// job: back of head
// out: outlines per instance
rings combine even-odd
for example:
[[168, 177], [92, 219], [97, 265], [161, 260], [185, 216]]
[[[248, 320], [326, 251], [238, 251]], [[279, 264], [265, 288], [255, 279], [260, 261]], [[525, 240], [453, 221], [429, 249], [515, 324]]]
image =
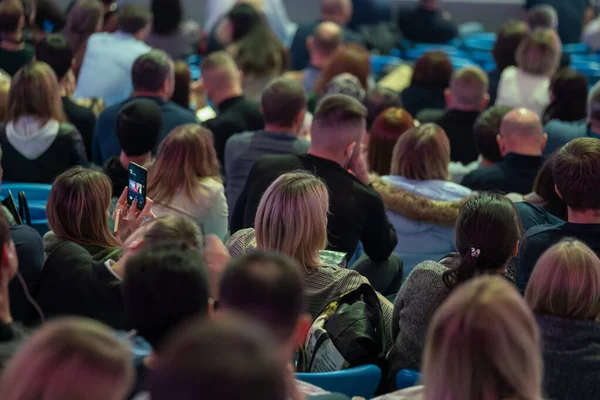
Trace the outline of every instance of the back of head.
[[391, 165], [391, 174], [403, 177], [412, 180], [448, 180], [449, 176], [448, 167], [450, 160], [450, 146], [448, 138], [446, 134], [442, 128], [436, 124], [429, 123], [412, 128], [401, 135], [394, 147]]
[[25, 16], [22, 4], [19, 0], [2, 0], [0, 3], [0, 33], [13, 33], [23, 26]]
[[556, 32], [551, 29], [540, 29], [535, 30], [521, 41], [517, 49], [515, 54], [517, 65], [520, 69], [529, 74], [541, 76], [552, 76], [556, 71], [560, 64], [561, 48], [561, 42]]
[[206, 316], [208, 312], [209, 294], [207, 273], [201, 251], [182, 242], [164, 242], [153, 246], [146, 246], [138, 253], [127, 259], [123, 284], [124, 303], [126, 316], [134, 329], [152, 345], [155, 350], [160, 352], [164, 341], [170, 333], [186, 321], [197, 316]]
[[321, 0], [321, 19], [327, 21], [332, 21], [337, 23], [343, 26], [347, 24], [350, 20], [352, 16], [353, 12], [353, 4], [351, 0]]
[[56, 75], [50, 66], [43, 62], [32, 62], [22, 67], [13, 77], [8, 99], [8, 106], [7, 119], [10, 121], [16, 121], [23, 116], [32, 116], [37, 117], [42, 120], [47, 120], [52, 119], [62, 123], [66, 120], [63, 109], [61, 98], [61, 93]]
[[510, 259], [515, 255], [521, 235], [521, 228], [517, 212], [511, 200], [500, 194], [485, 192], [471, 197], [462, 205], [455, 227], [456, 247], [461, 259], [460, 266], [445, 273], [443, 278], [446, 284], [450, 289], [478, 275], [501, 273]]
[[538, 260], [529, 280], [525, 295], [526, 300], [535, 314], [556, 316], [562, 318], [582, 320], [597, 320], [600, 315], [600, 259], [591, 249], [582, 242], [572, 239], [565, 239], [548, 249]]
[[244, 38], [258, 26], [262, 21], [262, 17], [259, 11], [250, 4], [238, 3], [228, 12], [227, 17], [231, 24], [232, 35], [231, 36], [231, 41], [236, 42]]
[[553, 119], [557, 119], [563, 121], [577, 121], [585, 119], [587, 115], [588, 79], [582, 74], [570, 68], [561, 68], [554, 76], [550, 87], [552, 100], [550, 105], [545, 109], [543, 117], [543, 122], [545, 123]]
[[159, 35], [168, 35], [177, 32], [183, 19], [183, 8], [180, 0], [152, 0], [151, 5], [151, 9], [153, 17], [152, 26], [152, 33]]
[[391, 107], [382, 112], [377, 118], [370, 130], [369, 141], [368, 161], [370, 170], [381, 176], [385, 175], [389, 175], [392, 162], [393, 152], [394, 147], [398, 139], [401, 135], [415, 126], [413, 117], [405, 110], [401, 108]]
[[427, 337], [422, 370], [426, 399], [457, 399], [466, 400], [493, 399], [513, 399], [534, 400], [541, 399], [542, 363], [538, 328], [531, 312], [515, 288], [501, 277], [479, 277], [456, 289], [437, 311], [432, 320]]
[[496, 41], [492, 52], [495, 60], [498, 71], [502, 71], [507, 67], [517, 65], [517, 62], [515, 57], [516, 51], [519, 45], [524, 38], [527, 37], [530, 31], [528, 26], [524, 21], [516, 20], [508, 20], [498, 32]]
[[111, 200], [112, 184], [109, 178], [101, 172], [79, 167], [75, 167], [63, 173], [57, 177], [52, 186], [46, 207], [46, 211], [48, 218], [48, 225], [57, 237], [77, 243], [83, 246], [99, 246], [103, 248], [121, 248], [121, 242], [113, 236], [108, 226], [107, 213]]
[[165, 82], [170, 79], [174, 80], [173, 62], [166, 52], [155, 49], [138, 57], [135, 61], [132, 68], [132, 84], [135, 91], [155, 93], [160, 91], [164, 86]]
[[162, 115], [159, 105], [154, 101], [147, 99], [139, 98], [129, 102], [119, 110], [117, 117], [116, 128], [116, 135], [119, 141], [122, 151], [129, 157], [140, 156], [151, 152], [156, 146], [159, 134], [162, 127]]
[[411, 85], [415, 85], [427, 87], [444, 89], [449, 87], [453, 69], [452, 64], [447, 54], [441, 51], [434, 51], [423, 54], [415, 63], [412, 78]]
[[185, 243], [190, 247], [202, 249], [203, 239], [199, 227], [195, 222], [188, 218], [171, 215], [154, 220], [141, 228], [127, 240], [143, 239], [143, 247], [147, 247], [151, 248], [165, 242], [181, 242]]
[[174, 69], [174, 90], [170, 100], [186, 109], [190, 109], [190, 99], [192, 79], [190, 69], [186, 61], [179, 61], [175, 62]]
[[476, 66], [468, 66], [460, 69], [454, 73], [450, 85], [452, 102], [451, 107], [464, 109], [481, 110], [485, 109], [489, 101], [488, 88], [488, 78], [486, 73], [480, 68]]
[[327, 188], [321, 180], [313, 175], [306, 172], [293, 172], [282, 175], [269, 186], [259, 204], [255, 220], [256, 237], [258, 248], [268, 251], [280, 252], [296, 260], [305, 268], [316, 268], [320, 266], [318, 252], [326, 248], [327, 242], [327, 218], [329, 199]]
[[505, 155], [509, 153], [536, 155], [541, 155], [546, 143], [547, 136], [543, 131], [543, 127], [540, 119], [538, 115], [532, 111], [524, 108], [516, 108], [507, 113], [503, 119], [500, 128], [500, 134], [498, 137], [498, 141], [501, 154]]
[[540, 4], [529, 9], [527, 16], [527, 21], [531, 29], [542, 28], [557, 30], [559, 21], [558, 16], [556, 9], [552, 6], [548, 4]]
[[316, 26], [312, 36], [312, 46], [310, 50], [318, 52], [322, 57], [331, 57], [339, 47], [343, 44], [344, 38], [343, 28], [334, 22], [326, 21], [327, 22], [322, 22]]
[[58, 80], [61, 81], [66, 76], [72, 65], [74, 55], [72, 49], [64, 35], [60, 34], [49, 34], [37, 44], [35, 52], [36, 60], [47, 63], [52, 68], [56, 75]]
[[253, 321], [239, 316], [235, 318], [222, 318], [205, 321], [195, 321], [177, 332], [169, 342], [162, 353], [157, 366], [150, 373], [149, 390], [152, 400], [169, 400], [173, 399], [186, 400], [207, 399], [236, 400], [242, 397], [249, 400], [286, 400], [288, 395], [286, 388], [286, 367], [273, 350], [276, 345], [267, 331]]
[[96, 321], [80, 318], [58, 319], [46, 323], [32, 335], [13, 357], [3, 372], [0, 384], [0, 397], [4, 400], [18, 400], [41, 399], [55, 400], [66, 399], [86, 399], [95, 400], [122, 399], [129, 393], [134, 376], [129, 350], [110, 328]]
[[254, 318], [267, 326], [271, 332], [279, 342], [286, 342], [294, 332], [299, 319], [305, 310], [305, 305], [303, 287], [303, 278], [300, 265], [295, 261], [287, 257], [273, 253], [254, 252], [246, 256], [233, 260], [227, 267], [221, 277], [219, 294], [220, 306], [223, 310], [241, 313]]
[[262, 93], [261, 102], [261, 110], [266, 124], [276, 125], [282, 127], [292, 127], [300, 122], [299, 117], [303, 117], [307, 104], [307, 97], [301, 84], [294, 79], [284, 78], [278, 78], [273, 81], [266, 87]]
[[498, 146], [497, 137], [500, 133], [500, 128], [503, 118], [512, 110], [512, 106], [502, 105], [498, 105], [490, 108], [481, 114], [476, 121], [473, 127], [473, 132], [475, 144], [477, 151], [486, 160], [490, 162], [495, 163], [502, 161], [503, 157]]
[[356, 77], [364, 90], [368, 90], [368, 81], [371, 70], [370, 56], [367, 49], [358, 44], [350, 44], [340, 47], [334, 53], [326, 66], [321, 73], [321, 78], [316, 84], [315, 91], [321, 93], [332, 79], [337, 76], [344, 73], [348, 73]]
[[146, 28], [152, 22], [152, 13], [147, 8], [137, 5], [130, 4], [119, 7], [118, 22], [118, 29], [123, 32], [133, 35]]
[[100, 0], [77, 0], [69, 12], [66, 25], [64, 29], [64, 34], [73, 52], [77, 52], [92, 34], [98, 31], [102, 28], [104, 9]]
[[203, 59], [200, 67], [203, 79], [205, 85], [216, 90], [220, 88], [227, 89], [231, 87], [232, 85], [241, 83], [241, 76], [234, 60], [231, 55], [224, 51], [220, 51], [216, 52], [213, 52]]
[[349, 73], [343, 73], [334, 77], [327, 83], [322, 92], [321, 97], [333, 94], [344, 94], [352, 97], [363, 103], [365, 98], [365, 91], [357, 77]]
[[371, 129], [372, 125], [382, 112], [392, 107], [397, 108], [402, 107], [402, 101], [399, 93], [393, 90], [379, 86], [377, 86], [368, 91], [365, 98], [365, 106], [367, 109], [367, 129]]
[[595, 210], [600, 210], [600, 194], [597, 188], [600, 187], [600, 176], [598, 172], [600, 169], [600, 141], [593, 138], [578, 138], [573, 140], [563, 147], [556, 155], [553, 168], [553, 174], [558, 192], [569, 208], [576, 211]]

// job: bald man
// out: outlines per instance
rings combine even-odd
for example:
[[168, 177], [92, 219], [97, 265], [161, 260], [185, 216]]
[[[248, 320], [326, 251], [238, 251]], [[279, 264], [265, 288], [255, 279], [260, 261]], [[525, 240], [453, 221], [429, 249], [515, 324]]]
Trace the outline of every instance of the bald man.
[[547, 136], [543, 130], [541, 122], [537, 114], [530, 110], [522, 108], [518, 108], [511, 111], [503, 118], [497, 140], [503, 160], [497, 164], [488, 168], [477, 170], [467, 175], [460, 184], [475, 190], [483, 191], [488, 190], [510, 193], [529, 194], [533, 189], [533, 184], [538, 172], [544, 161], [542, 154], [547, 142]]

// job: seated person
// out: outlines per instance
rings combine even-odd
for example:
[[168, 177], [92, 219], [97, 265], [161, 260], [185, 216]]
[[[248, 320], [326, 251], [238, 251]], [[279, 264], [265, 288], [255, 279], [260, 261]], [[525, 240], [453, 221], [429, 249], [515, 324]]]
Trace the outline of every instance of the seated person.
[[439, 0], [419, 0], [419, 5], [410, 9], [401, 9], [397, 21], [400, 31], [405, 39], [417, 43], [446, 43], [458, 36], [458, 29], [448, 13], [440, 11]]
[[588, 0], [574, 0], [565, 2], [561, 0], [526, 0], [524, 6], [525, 10], [529, 10], [540, 5], [551, 6], [555, 11], [558, 17], [557, 26], [558, 33], [562, 42], [567, 44], [580, 42], [582, 31], [586, 21], [589, 21], [589, 14], [593, 14], [592, 2]]
[[57, 176], [73, 166], [87, 166], [88, 162], [81, 136], [74, 126], [66, 122], [61, 100], [59, 85], [55, 74], [48, 64], [41, 62], [35, 62], [25, 66], [14, 76], [9, 94], [7, 122], [0, 125], [0, 144], [3, 150], [2, 166], [4, 170], [4, 179], [17, 182], [50, 183]]
[[23, 66], [32, 61], [35, 55], [35, 50], [32, 45], [23, 41], [23, 29], [26, 23], [26, 17], [21, 0], [3, 0], [0, 4], [0, 33], [1, 37], [0, 44], [0, 68], [12, 76]]
[[581, 73], [573, 69], [567, 67], [559, 70], [552, 79], [550, 88], [551, 92], [551, 102], [545, 110], [542, 119], [543, 125], [547, 124], [551, 121], [558, 121], [575, 122], [585, 120], [588, 112], [588, 104], [587, 100], [589, 87], [587, 78]]
[[392, 162], [394, 147], [401, 136], [411, 129], [415, 127], [415, 122], [412, 116], [404, 109], [395, 107], [391, 107], [382, 112], [375, 120], [369, 131], [368, 138], [368, 162], [370, 171], [380, 176], [389, 175]]
[[127, 103], [118, 113], [115, 132], [121, 148], [120, 156], [111, 157], [104, 166], [104, 171], [112, 182], [112, 197], [119, 197], [129, 182], [129, 164], [133, 162], [142, 166], [148, 166], [152, 159], [152, 152], [156, 147], [159, 134], [162, 128], [162, 117], [159, 105], [148, 99], [140, 98]]
[[364, 104], [367, 109], [367, 130], [370, 131], [375, 121], [383, 112], [389, 108], [402, 108], [402, 101], [398, 92], [388, 88], [380, 86], [376, 86], [369, 89], [365, 96]]
[[508, 113], [503, 119], [497, 139], [500, 151], [504, 159], [495, 165], [474, 171], [466, 176], [460, 184], [473, 190], [482, 191], [487, 190], [507, 193], [514, 192], [521, 194], [529, 194], [532, 190], [534, 181], [544, 161], [542, 154], [548, 137], [544, 132], [539, 118], [534, 112], [522, 108], [518, 108]]

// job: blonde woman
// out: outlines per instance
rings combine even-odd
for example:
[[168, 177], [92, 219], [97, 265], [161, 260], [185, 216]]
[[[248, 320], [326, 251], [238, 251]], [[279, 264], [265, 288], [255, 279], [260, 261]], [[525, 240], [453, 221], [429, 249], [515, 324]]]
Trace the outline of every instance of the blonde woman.
[[550, 96], [551, 79], [559, 67], [561, 54], [561, 42], [556, 32], [551, 29], [537, 29], [522, 40], [516, 52], [516, 58], [517, 66], [509, 66], [503, 70], [498, 87], [496, 105], [508, 105], [514, 107], [523, 107], [531, 110], [541, 117], [551, 101]]
[[[327, 187], [320, 179], [306, 172], [293, 172], [282, 175], [267, 189], [260, 202], [255, 220], [255, 228], [241, 230], [232, 236], [227, 245], [232, 257], [241, 256], [254, 249], [279, 252], [291, 257], [304, 267], [305, 277], [305, 292], [309, 313], [315, 318], [325, 306], [337, 297], [357, 288], [368, 280], [355, 271], [332, 265], [320, 259], [320, 252], [327, 247], [327, 219], [329, 207], [329, 197]], [[380, 295], [387, 338], [390, 343], [391, 304]]]
[[550, 399], [575, 399], [590, 400], [600, 398], [600, 260], [596, 254], [582, 242], [572, 239], [565, 239], [547, 250], [539, 259], [534, 269], [525, 292], [525, 299], [535, 314], [541, 331], [543, 346], [543, 355], [545, 368], [544, 391]]
[[8, 181], [23, 182], [49, 183], [58, 175], [71, 167], [78, 165], [86, 166], [88, 163], [81, 135], [71, 124], [66, 123], [61, 97], [61, 93], [55, 73], [45, 62], [34, 62], [21, 68], [13, 78], [8, 97], [7, 123], [0, 124], [0, 145], [3, 151], [2, 164], [4, 171], [3, 179]]
[[[448, 167], [450, 160], [450, 146], [448, 138], [442, 128], [435, 124], [425, 124], [409, 130], [402, 134], [393, 148], [391, 164], [391, 174], [373, 182], [373, 186], [380, 194], [386, 205], [388, 217], [396, 231], [399, 240], [394, 251], [403, 260], [405, 277], [418, 264], [427, 260], [439, 260], [448, 253], [455, 251], [454, 240], [454, 225], [458, 216], [459, 201], [471, 194], [471, 190], [458, 184], [451, 182]], [[398, 193], [398, 189], [432, 200], [437, 201], [423, 213], [422, 204], [403, 201], [404, 193]]]
[[104, 9], [100, 0], [77, 0], [69, 12], [67, 22], [63, 32], [74, 55], [74, 61], [72, 67], [73, 73], [78, 76], [83, 60], [89, 37], [93, 34], [101, 30], [104, 22]]
[[[405, 399], [433, 400], [448, 399], [473, 400], [541, 400], [542, 365], [539, 334], [533, 315], [515, 288], [501, 277], [479, 277], [458, 288], [439, 309], [435, 314], [428, 331], [422, 371], [422, 381], [424, 386], [407, 389], [381, 398], [390, 400]], [[574, 399], [580, 397], [564, 397]]]
[[56, 400], [75, 399], [98, 400], [121, 400], [126, 397], [133, 383], [134, 373], [129, 350], [107, 326], [93, 320], [72, 318], [55, 320], [46, 324], [31, 337], [20, 349], [6, 367], [0, 381], [0, 397], [4, 400]]
[[102, 172], [76, 167], [65, 172], [57, 177], [52, 187], [46, 207], [48, 222], [51, 231], [44, 235], [44, 249], [47, 257], [65, 242], [74, 242], [87, 250], [95, 261], [119, 260], [122, 244], [113, 234], [109, 228], [108, 219], [108, 212], [111, 202], [112, 184], [109, 178]]
[[149, 172], [148, 185], [149, 196], [154, 200], [154, 213], [159, 217], [172, 214], [184, 216], [193, 219], [202, 229], [205, 234], [216, 234], [222, 241], [226, 238], [228, 231], [228, 209], [220, 174], [219, 165], [213, 143], [213, 137], [211, 132], [196, 124], [187, 124], [177, 128], [168, 135], [160, 146], [156, 160]]

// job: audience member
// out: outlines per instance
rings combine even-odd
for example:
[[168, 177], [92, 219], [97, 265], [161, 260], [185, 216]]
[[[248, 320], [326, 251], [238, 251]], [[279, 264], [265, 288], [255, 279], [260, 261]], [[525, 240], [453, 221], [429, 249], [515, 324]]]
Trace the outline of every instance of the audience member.
[[430, 122], [439, 124], [449, 138], [451, 153], [451, 160], [466, 165], [478, 159], [478, 154], [472, 135], [474, 123], [482, 112], [487, 108], [489, 101], [487, 74], [477, 66], [462, 68], [455, 72], [448, 88], [445, 93], [446, 103], [446, 110], [423, 110], [415, 118], [423, 123]]
[[305, 116], [307, 103], [307, 99], [301, 85], [290, 79], [280, 78], [271, 82], [263, 92], [261, 103], [261, 110], [265, 123], [265, 129], [253, 132], [247, 132], [234, 135], [227, 142], [225, 150], [226, 194], [229, 211], [233, 210], [240, 193], [244, 187], [249, 172], [255, 162], [265, 155], [304, 154], [308, 151], [309, 145], [308, 141], [299, 137]]
[[530, 35], [524, 38], [517, 49], [516, 56], [517, 66], [511, 66], [504, 69], [499, 82], [496, 104], [528, 108], [540, 116], [551, 102], [550, 95], [550, 88], [551, 78], [558, 69], [561, 51], [561, 43], [555, 31], [548, 29], [537, 29]]
[[6, 367], [0, 381], [0, 397], [4, 400], [57, 399], [121, 400], [127, 395], [134, 378], [134, 373], [130, 360], [129, 352], [125, 344], [117, 338], [114, 332], [104, 325], [96, 321], [78, 318], [70, 318], [48, 322], [25, 343]]
[[[190, 109], [192, 105], [191, 102], [191, 94], [192, 78], [189, 66], [186, 61], [176, 61], [174, 65], [174, 81], [175, 81], [173, 93], [170, 100], [176, 104], [186, 109]], [[197, 110], [198, 105], [194, 105]]]
[[34, 4], [35, 11], [32, 19], [30, 15], [30, 17], [33, 21], [33, 28], [36, 32], [34, 37], [38, 43], [38, 37], [43, 37], [46, 33], [55, 32], [60, 32], [65, 26], [67, 19], [63, 8], [59, 1], [55, 0], [22, 0], [23, 4], [30, 3]]
[[585, 43], [590, 48], [592, 52], [597, 52], [600, 48], [600, 17], [595, 17], [590, 23], [586, 25], [582, 35], [581, 42]]
[[150, 170], [148, 180], [148, 192], [154, 203], [154, 211], [157, 216], [178, 215], [192, 219], [202, 230], [206, 234], [213, 234], [224, 240], [228, 233], [228, 209], [218, 161], [214, 150], [212, 133], [206, 129], [196, 124], [181, 125], [170, 133], [160, 146], [156, 160]]
[[128, 99], [121, 103], [108, 107], [100, 114], [93, 139], [93, 159], [95, 164], [103, 165], [112, 157], [120, 155], [121, 149], [115, 130], [119, 113], [122, 108], [134, 99], [141, 98], [153, 101], [160, 107], [162, 118], [162, 128], [159, 132], [158, 143], [162, 142], [171, 131], [178, 126], [197, 122], [195, 115], [189, 110], [181, 107], [170, 101], [174, 88], [174, 63], [164, 51], [154, 50], [142, 55], [135, 60], [131, 73], [134, 91]]
[[453, 66], [447, 54], [441, 51], [432, 51], [424, 54], [416, 61], [413, 70], [410, 86], [405, 89], [401, 92], [401, 96], [403, 107], [413, 116], [425, 108], [442, 109], [445, 107], [445, 90], [449, 87], [453, 71]]
[[71, 124], [65, 123], [65, 117], [61, 101], [59, 85], [51, 67], [41, 61], [25, 65], [14, 77], [9, 93], [7, 122], [0, 126], [0, 143], [3, 150], [2, 166], [4, 171], [4, 179], [17, 182], [49, 183], [58, 175], [74, 165], [87, 165], [87, 159], [81, 135]]
[[129, 164], [132, 162], [148, 168], [152, 160], [152, 152], [156, 147], [157, 142], [162, 126], [162, 119], [160, 107], [157, 103], [149, 99], [139, 98], [125, 104], [119, 111], [116, 122], [116, 134], [121, 150], [120, 155], [112, 157], [106, 162], [103, 169], [112, 182], [112, 197], [119, 197], [129, 182]]
[[329, 62], [322, 71], [320, 78], [313, 89], [318, 94], [322, 94], [327, 86], [333, 78], [341, 74], [348, 73], [356, 77], [365, 91], [369, 89], [369, 80], [371, 69], [370, 56], [367, 49], [357, 44], [350, 44], [339, 47], [332, 56]]
[[451, 19], [449, 14], [441, 11], [439, 6], [440, 0], [419, 0], [418, 6], [407, 9], [401, 9], [397, 20], [398, 27], [404, 38], [410, 41], [418, 43], [445, 43], [450, 41], [458, 35], [458, 30], [456, 25]]
[[[410, 129], [399, 138], [394, 148], [391, 163], [391, 175], [382, 177], [382, 181], [373, 185], [381, 195], [388, 210], [388, 216], [398, 235], [398, 242], [394, 251], [403, 261], [405, 277], [418, 264], [427, 260], [439, 260], [445, 255], [455, 250], [454, 241], [454, 225], [458, 216], [458, 207], [450, 202], [459, 201], [472, 193], [469, 189], [449, 181], [448, 165], [450, 158], [450, 146], [445, 131], [435, 124], [426, 124]], [[413, 204], [404, 200], [403, 194], [394, 195], [395, 187], [419, 196], [440, 201], [425, 212], [422, 204]], [[428, 223], [428, 219], [433, 219], [434, 223]], [[418, 213], [425, 213], [422, 219]], [[412, 207], [420, 207], [420, 210]]]
[[245, 98], [242, 86], [242, 75], [231, 56], [224, 52], [217, 52], [211, 54], [204, 59], [201, 66], [204, 87], [208, 98], [217, 109], [217, 116], [213, 119], [206, 121], [204, 125], [213, 133], [215, 147], [218, 159], [224, 166], [224, 153], [227, 140], [236, 133], [259, 130], [264, 128], [264, 121], [259, 109], [259, 103]]
[[587, 19], [588, 12], [592, 10], [590, 0], [574, 0], [566, 2], [559, 0], [526, 0], [524, 6], [525, 10], [529, 10], [540, 5], [551, 6], [555, 11], [558, 17], [557, 27], [560, 38], [563, 43], [567, 44], [580, 42], [585, 19]]
[[545, 110], [542, 117], [542, 122], [546, 124], [553, 120], [572, 122], [586, 119], [587, 113], [588, 80], [583, 74], [569, 68], [563, 68], [556, 73], [553, 78], [550, 86], [551, 98], [551, 102]]
[[0, 2], [0, 68], [12, 76], [23, 66], [29, 63], [34, 57], [35, 50], [32, 45], [23, 41], [23, 29], [26, 23], [25, 13], [21, 1], [17, 0], [4, 0]]
[[532, 7], [527, 10], [526, 21], [532, 30], [539, 28], [557, 30], [558, 26], [558, 15], [556, 9], [552, 5], [546, 4], [539, 4]]
[[[76, 78], [79, 74], [90, 36], [100, 31], [102, 28], [104, 20], [104, 11], [102, 3], [98, 0], [77, 0], [69, 12], [65, 28], [63, 33], [65, 37], [74, 60], [71, 66], [72, 70]], [[46, 60], [40, 60], [36, 54], [36, 58], [41, 61]]]
[[509, 20], [498, 30], [497, 37], [492, 52], [496, 68], [491, 72], [488, 73], [489, 85], [490, 103], [495, 104], [497, 96], [498, 87], [502, 73], [508, 66], [517, 66], [516, 56], [516, 52], [522, 40], [530, 34], [529, 26], [524, 22], [519, 20]]
[[365, 97], [364, 104], [367, 109], [367, 130], [370, 131], [375, 121], [383, 112], [389, 108], [402, 108], [402, 102], [399, 93], [391, 89], [379, 86], [376, 86], [368, 90]]
[[[365, 252], [373, 264], [365, 263], [360, 271], [363, 275], [367, 276], [376, 289], [385, 292], [394, 286], [393, 277], [397, 277], [399, 272], [394, 260], [387, 261], [397, 242], [396, 233], [387, 218], [382, 200], [376, 192], [369, 186], [370, 180], [364, 152], [360, 149], [364, 139], [366, 110], [357, 100], [345, 95], [331, 95], [324, 98], [320, 103], [315, 114], [312, 126], [312, 141], [307, 155], [267, 156], [261, 158], [253, 167], [250, 172], [244, 188], [238, 199], [232, 216], [230, 230], [235, 232], [242, 228], [253, 226], [257, 207], [264, 192], [278, 176], [284, 173], [300, 169], [313, 172], [325, 182], [331, 194], [330, 204], [331, 214], [328, 220], [328, 249], [346, 253], [346, 258], [351, 259], [360, 240]], [[377, 283], [382, 283], [384, 287], [379, 287]]]
[[11, 77], [7, 74], [4, 71], [0, 70], [0, 123], [6, 120], [8, 108], [8, 97], [11, 84]]
[[143, 42], [150, 30], [152, 14], [143, 7], [136, 5], [128, 5], [119, 9], [118, 31], [114, 33], [94, 33], [88, 39], [85, 52], [79, 74], [78, 84], [74, 94], [74, 98], [101, 98], [107, 107], [124, 101], [136, 89], [132, 82], [131, 70], [134, 62], [140, 56], [148, 52], [152, 49]]
[[195, 321], [177, 331], [166, 344], [156, 367], [150, 375], [149, 386], [151, 400], [191, 400], [201, 398], [227, 400], [239, 399], [241, 394], [243, 398], [254, 399], [287, 400], [289, 393], [287, 378], [288, 374], [284, 363], [273, 350], [276, 346], [276, 342], [265, 328], [237, 315], [235, 318], [224, 318], [208, 321], [203, 320]]
[[543, 252], [563, 238], [570, 237], [581, 241], [588, 245], [596, 254], [600, 254], [600, 225], [598, 220], [597, 211], [600, 207], [597, 188], [599, 184], [597, 172], [600, 167], [600, 140], [589, 138], [578, 138], [570, 142], [556, 154], [553, 169], [553, 176], [555, 181], [557, 194], [561, 197], [568, 207], [568, 221], [549, 225], [536, 226], [528, 230], [521, 245], [517, 262], [517, 283], [521, 291], [524, 291], [534, 266]]
[[146, 247], [126, 261], [125, 276], [122, 284], [126, 317], [138, 335], [147, 341], [153, 349], [152, 354], [136, 365], [137, 373], [135, 394], [147, 390], [147, 378], [149, 371], [160, 361], [166, 340], [179, 327], [188, 321], [197, 318], [206, 318], [212, 313], [212, 306], [209, 302], [209, 287], [206, 267], [201, 253], [198, 249], [183, 242], [167, 242], [150, 247]]
[[332, 94], [343, 94], [351, 97], [363, 104], [365, 100], [366, 92], [358, 78], [350, 73], [342, 73], [332, 78], [325, 86], [321, 94], [317, 95], [313, 94], [310, 99], [308, 105], [309, 111], [314, 112], [315, 109], [320, 101], [325, 97]]
[[415, 123], [411, 115], [405, 110], [401, 108], [391, 107], [382, 112], [375, 120], [369, 132], [368, 139], [368, 158], [369, 170], [381, 176], [389, 175], [392, 163], [393, 151], [395, 144], [402, 135], [410, 129], [415, 127]]
[[600, 396], [600, 324], [598, 320], [600, 313], [600, 260], [596, 254], [582, 242], [571, 239], [564, 239], [544, 252], [536, 264], [525, 293], [525, 299], [536, 315], [542, 336], [544, 369], [544, 392], [549, 398], [564, 399], [573, 398], [591, 400]]
[[536, 176], [544, 161], [542, 153], [547, 141], [547, 136], [544, 132], [538, 116], [530, 110], [521, 108], [510, 111], [503, 119], [497, 140], [503, 160], [492, 166], [474, 171], [463, 178], [462, 184], [474, 190], [493, 190], [507, 193], [514, 192], [521, 194], [531, 193]]
[[541, 389], [543, 364], [540, 354], [540, 336], [533, 315], [521, 297], [511, 285], [499, 277], [479, 277], [456, 289], [434, 315], [427, 336], [421, 373], [423, 386], [406, 389], [383, 397], [387, 400], [408, 400], [425, 399], [429, 400], [447, 398], [466, 400], [479, 400], [484, 398], [505, 399], [542, 399]]
[[349, 22], [353, 14], [353, 5], [351, 0], [321, 0], [320, 19], [316, 21], [300, 24], [292, 41], [290, 51], [293, 70], [301, 70], [309, 66], [310, 56], [307, 46], [307, 39], [315, 30], [318, 25], [323, 22], [332, 22], [337, 24], [343, 28], [343, 38], [346, 43], [356, 43], [362, 45], [363, 41], [362, 37], [356, 32], [345, 27]]
[[[313, 318], [317, 317], [324, 307], [339, 296], [356, 289], [363, 283], [380, 284], [385, 288], [390, 287], [389, 294], [396, 293], [402, 280], [402, 273], [391, 269], [378, 271], [381, 278], [376, 281], [367, 279], [355, 270], [339, 267], [329, 261], [321, 260], [321, 252], [327, 246], [329, 203], [328, 189], [323, 181], [306, 172], [293, 172], [281, 175], [268, 188], [261, 200], [256, 214], [255, 229], [244, 229], [234, 234], [227, 244], [231, 255], [235, 258], [252, 252], [257, 249], [282, 253], [295, 259], [305, 269], [305, 284], [304, 291], [307, 303], [307, 310]], [[380, 295], [386, 341], [391, 345], [390, 329], [392, 305]]]
[[180, 0], [152, 0], [151, 5], [151, 9], [153, 17], [151, 32], [145, 40], [146, 44], [154, 48], [165, 51], [169, 56], [175, 60], [180, 60], [187, 56], [197, 53], [197, 47], [200, 41], [201, 35], [201, 29], [199, 24], [193, 20], [183, 20], [184, 14], [183, 6]]
[[92, 160], [92, 138], [96, 123], [96, 117], [94, 113], [91, 109], [76, 104], [71, 98], [75, 82], [75, 76], [72, 68], [73, 64], [73, 53], [65, 37], [59, 34], [51, 34], [36, 45], [36, 60], [49, 64], [56, 74], [59, 83], [62, 99], [62, 103], [65, 114], [69, 122], [74, 125], [82, 136], [88, 160]]

